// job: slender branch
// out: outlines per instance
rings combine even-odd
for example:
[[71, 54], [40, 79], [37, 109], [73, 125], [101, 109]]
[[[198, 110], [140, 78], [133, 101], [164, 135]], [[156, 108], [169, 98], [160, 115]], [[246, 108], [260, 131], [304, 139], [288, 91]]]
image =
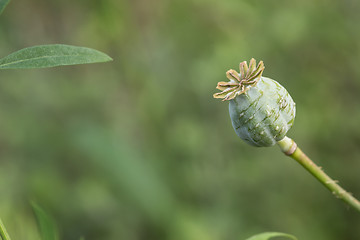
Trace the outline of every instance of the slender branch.
[[0, 218], [0, 238], [3, 240], [11, 240], [9, 235], [8, 234], [2, 221], [1, 220]]
[[316, 178], [327, 188], [338, 198], [339, 198], [349, 205], [355, 209], [360, 212], [360, 202], [348, 192], [343, 189], [342, 187], [337, 184], [337, 181], [332, 179], [319, 167], [307, 156], [303, 153], [301, 149], [297, 147], [296, 143], [291, 139], [286, 137], [277, 143], [284, 153], [289, 156], [295, 160], [300, 164]]

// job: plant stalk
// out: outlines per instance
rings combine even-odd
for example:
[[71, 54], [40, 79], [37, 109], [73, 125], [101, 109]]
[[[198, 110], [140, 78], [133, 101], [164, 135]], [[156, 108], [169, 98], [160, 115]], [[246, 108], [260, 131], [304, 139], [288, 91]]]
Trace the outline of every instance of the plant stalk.
[[360, 212], [360, 202], [348, 192], [343, 189], [342, 187], [337, 184], [338, 181], [332, 179], [318, 166], [307, 156], [303, 153], [301, 149], [297, 147], [297, 145], [292, 139], [285, 136], [285, 138], [279, 141], [278, 144], [281, 149], [285, 154], [289, 156], [295, 160], [300, 164], [316, 178], [338, 198], [342, 200], [349, 205], [355, 209]]
[[0, 218], [0, 238], [3, 240], [11, 240], [9, 235], [8, 234], [2, 221], [1, 220]]

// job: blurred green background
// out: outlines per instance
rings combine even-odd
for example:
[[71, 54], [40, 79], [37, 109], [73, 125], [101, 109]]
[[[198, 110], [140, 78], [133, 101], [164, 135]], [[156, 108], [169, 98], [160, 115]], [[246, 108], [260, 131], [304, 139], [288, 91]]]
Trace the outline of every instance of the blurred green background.
[[346, 189], [360, 198], [360, 2], [356, 0], [335, 1], [235, 0], [150, 0], [12, 0], [0, 18], [0, 51], [1, 57], [21, 48], [39, 44], [60, 43], [91, 47], [108, 53], [115, 61], [109, 63], [36, 70], [8, 70], [0, 72], [0, 215], [13, 239], [38, 239], [36, 225], [29, 201], [36, 201], [58, 222], [62, 239], [113, 240], [191, 239], [202, 240], [240, 240], [263, 231], [282, 231], [296, 235], [301, 240], [351, 240], [360, 238], [360, 215], [335, 198], [296, 162], [283, 155], [276, 146], [271, 148], [254, 148], [241, 141], [232, 129], [227, 104], [212, 98], [217, 82], [226, 80], [225, 73], [229, 68], [238, 69], [239, 62], [252, 58], [265, 61], [265, 75], [279, 81], [291, 94], [297, 105], [297, 115], [294, 127], [288, 135], [296, 140], [298, 145]]

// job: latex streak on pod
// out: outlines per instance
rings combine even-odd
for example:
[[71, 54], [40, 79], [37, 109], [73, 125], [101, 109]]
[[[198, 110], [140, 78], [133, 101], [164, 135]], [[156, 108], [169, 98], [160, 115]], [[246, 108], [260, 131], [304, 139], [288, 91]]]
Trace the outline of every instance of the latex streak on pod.
[[231, 69], [225, 73], [229, 81], [227, 82], [218, 82], [217, 87], [221, 92], [214, 94], [214, 98], [220, 98], [224, 101], [229, 101], [229, 112], [233, 128], [238, 136], [250, 145], [261, 147], [266, 147], [274, 145], [285, 137], [287, 132], [293, 125], [296, 111], [294, 102], [287, 90], [276, 81], [272, 79], [262, 76], [265, 67], [261, 60], [256, 66], [256, 60], [251, 58], [249, 66], [246, 61], [240, 63], [240, 72]]

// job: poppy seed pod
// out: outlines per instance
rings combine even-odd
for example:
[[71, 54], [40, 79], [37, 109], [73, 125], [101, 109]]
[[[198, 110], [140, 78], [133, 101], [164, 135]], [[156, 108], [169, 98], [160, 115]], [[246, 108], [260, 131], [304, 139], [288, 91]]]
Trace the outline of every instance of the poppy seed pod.
[[288, 131], [292, 127], [295, 117], [295, 103], [286, 89], [274, 80], [262, 76], [264, 65], [262, 61], [256, 66], [256, 60], [252, 58], [248, 66], [246, 61], [240, 63], [240, 74], [233, 70], [227, 71], [226, 75], [230, 82], [219, 82], [216, 88], [223, 92], [213, 94], [214, 98], [221, 98], [225, 101], [229, 101], [229, 112], [233, 127], [237, 135], [249, 144], [255, 146], [272, 146], [277, 142], [283, 139]]

